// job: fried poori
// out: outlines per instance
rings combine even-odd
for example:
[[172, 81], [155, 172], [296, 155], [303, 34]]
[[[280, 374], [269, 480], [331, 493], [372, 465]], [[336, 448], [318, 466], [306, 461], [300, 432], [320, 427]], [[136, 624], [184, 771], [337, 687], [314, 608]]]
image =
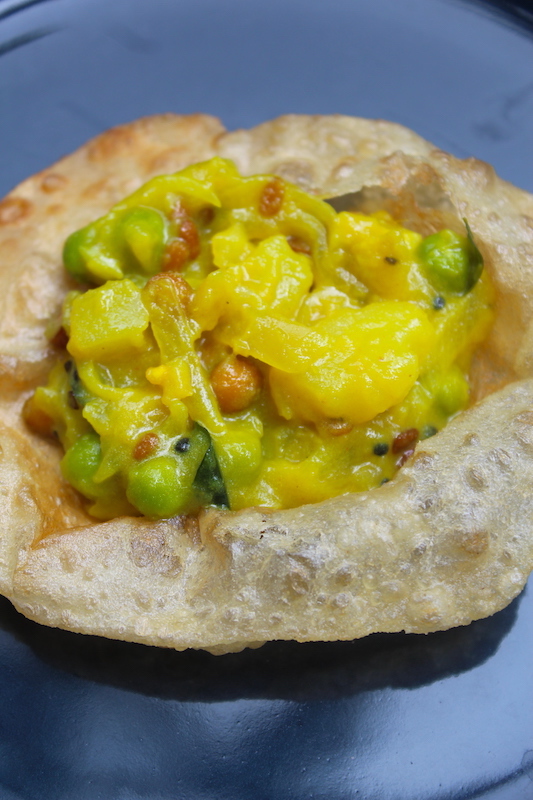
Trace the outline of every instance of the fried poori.
[[[181, 649], [192, 647], [223, 653], [275, 639], [316, 640], [352, 639], [377, 631], [427, 632], [462, 625], [501, 609], [521, 591], [533, 566], [532, 502], [528, 485], [533, 465], [533, 330], [533, 197], [499, 179], [490, 166], [474, 159], [460, 160], [442, 152], [398, 124], [343, 117], [284, 117], [249, 130], [227, 133], [213, 117], [167, 115], [149, 118], [106, 132], [48, 170], [22, 183], [0, 205], [1, 298], [0, 303], [0, 422], [2, 514], [0, 549], [0, 589], [23, 614], [44, 624], [115, 638]], [[235, 512], [213, 509], [160, 521], [128, 516], [97, 523], [87, 514], [79, 496], [61, 477], [59, 448], [24, 425], [22, 405], [46, 376], [56, 355], [45, 331], [74, 283], [64, 272], [60, 258], [64, 240], [156, 174], [172, 172], [217, 155], [232, 159], [243, 175], [271, 172], [339, 206], [367, 213], [384, 209], [403, 225], [425, 236], [445, 228], [461, 233], [467, 218], [496, 291], [496, 317], [488, 338], [476, 354], [471, 375], [474, 404], [434, 437], [421, 442], [394, 479], [381, 487], [283, 511], [253, 508]]]

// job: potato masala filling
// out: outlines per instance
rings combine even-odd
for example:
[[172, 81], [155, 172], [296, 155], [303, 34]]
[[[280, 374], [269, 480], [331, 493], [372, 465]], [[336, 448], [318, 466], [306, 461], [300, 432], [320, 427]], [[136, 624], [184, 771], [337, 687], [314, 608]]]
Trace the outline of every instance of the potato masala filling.
[[66, 295], [61, 318], [50, 325], [50, 337], [61, 353], [46, 385], [38, 388], [25, 406], [26, 422], [41, 433], [58, 437], [65, 451], [61, 466], [65, 478], [89, 501], [88, 512], [101, 520], [125, 514], [165, 518], [213, 505], [234, 510], [252, 506], [288, 508], [378, 486], [391, 479], [413, 451], [417, 441], [433, 435], [469, 403], [469, 365], [474, 348], [486, 336], [492, 317], [493, 292], [466, 220], [463, 234], [445, 229], [425, 237], [399, 224], [387, 213], [336, 212], [331, 205], [274, 176], [241, 177], [231, 161], [215, 158], [175, 174], [155, 178], [96, 221], [71, 235], [64, 246], [64, 264], [82, 288]]

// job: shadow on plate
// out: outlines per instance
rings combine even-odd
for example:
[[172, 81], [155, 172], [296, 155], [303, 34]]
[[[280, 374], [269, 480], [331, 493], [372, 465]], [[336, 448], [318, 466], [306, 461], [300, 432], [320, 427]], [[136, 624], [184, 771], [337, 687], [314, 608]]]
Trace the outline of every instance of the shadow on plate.
[[28, 645], [41, 660], [53, 667], [88, 680], [156, 697], [197, 702], [223, 701], [248, 698], [287, 699], [301, 702], [349, 697], [365, 691], [389, 687], [416, 688], [477, 667], [493, 655], [515, 622], [523, 593], [507, 607], [489, 618], [476, 621], [468, 626], [426, 635], [408, 634], [375, 634], [357, 641], [324, 643], [271, 642], [258, 649], [222, 656], [214, 656], [202, 651], [180, 652], [47, 628], [24, 618], [4, 598], [0, 598], [0, 629]]

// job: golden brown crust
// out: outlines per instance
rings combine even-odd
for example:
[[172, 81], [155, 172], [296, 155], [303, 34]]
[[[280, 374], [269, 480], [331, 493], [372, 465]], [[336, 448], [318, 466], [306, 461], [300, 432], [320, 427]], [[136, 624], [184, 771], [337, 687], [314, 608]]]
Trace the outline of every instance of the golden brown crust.
[[249, 131], [238, 131], [222, 137], [219, 144], [220, 155], [233, 159], [243, 174], [251, 174], [260, 172], [277, 174], [309, 191], [315, 191], [321, 194], [341, 194], [352, 190], [354, 178], [363, 187], [373, 175], [376, 160], [398, 151], [410, 156], [425, 156], [433, 148], [419, 136], [403, 127], [394, 123], [339, 116], [312, 116], [288, 115], [260, 125]]
[[[4, 525], [0, 553], [1, 590], [27, 615], [42, 622], [84, 632], [173, 647], [202, 647], [221, 652], [266, 639], [350, 639], [376, 631], [432, 631], [466, 623], [502, 608], [520, 591], [533, 567], [533, 502], [528, 488], [533, 477], [533, 361], [533, 197], [500, 180], [489, 166], [472, 159], [461, 161], [439, 151], [400, 125], [341, 117], [285, 117], [252, 130], [225, 134], [217, 121], [207, 117], [167, 117], [150, 118], [106, 133], [48, 171], [26, 181], [0, 206], [0, 249], [3, 265], [0, 289], [0, 380], [4, 388], [1, 412], [0, 443], [4, 449], [0, 472]], [[425, 233], [446, 225], [462, 231], [462, 217], [468, 218], [498, 290], [496, 324], [476, 363], [476, 392], [481, 402], [433, 438], [422, 443], [394, 481], [372, 492], [341, 497], [321, 504], [270, 514], [255, 509], [235, 514], [208, 512], [197, 521], [180, 519], [156, 523], [140, 519], [120, 519], [100, 524], [89, 518], [58, 474], [59, 451], [27, 431], [19, 420], [23, 396], [45, 373], [50, 350], [42, 333], [67, 286], [59, 261], [64, 236], [96, 216], [156, 172], [170, 171], [215, 154], [233, 158], [244, 173], [275, 172], [323, 196], [341, 196], [356, 207], [386, 206], [410, 226]]]

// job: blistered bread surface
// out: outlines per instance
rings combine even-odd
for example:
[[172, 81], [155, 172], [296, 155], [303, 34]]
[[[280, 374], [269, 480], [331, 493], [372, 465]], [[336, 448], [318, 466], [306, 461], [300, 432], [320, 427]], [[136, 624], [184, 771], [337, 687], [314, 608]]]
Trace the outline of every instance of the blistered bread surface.
[[[146, 119], [106, 132], [57, 164], [21, 184], [0, 205], [0, 490], [1, 494], [0, 589], [25, 615], [42, 623], [77, 631], [180, 649], [192, 647], [224, 652], [271, 639], [320, 640], [352, 639], [378, 631], [428, 632], [462, 625], [500, 610], [521, 591], [533, 566], [533, 256], [533, 197], [499, 179], [490, 166], [473, 159], [459, 160], [436, 149], [415, 134], [396, 124], [343, 117], [287, 116], [250, 130], [227, 133], [213, 117], [163, 115]], [[362, 210], [387, 209], [403, 223], [425, 235], [447, 226], [460, 232], [467, 218], [497, 290], [496, 316], [492, 332], [476, 358], [472, 378], [476, 403], [436, 436], [421, 442], [393, 481], [377, 489], [287, 511], [248, 510], [236, 513], [208, 510], [198, 516], [156, 522], [136, 517], [97, 522], [86, 514], [77, 495], [60, 476], [61, 449], [28, 430], [21, 418], [22, 403], [47, 374], [55, 353], [44, 335], [48, 319], [58, 312], [65, 292], [73, 287], [61, 266], [63, 240], [156, 174], [172, 172], [215, 155], [232, 158], [244, 174], [275, 173], [314, 193]]]

